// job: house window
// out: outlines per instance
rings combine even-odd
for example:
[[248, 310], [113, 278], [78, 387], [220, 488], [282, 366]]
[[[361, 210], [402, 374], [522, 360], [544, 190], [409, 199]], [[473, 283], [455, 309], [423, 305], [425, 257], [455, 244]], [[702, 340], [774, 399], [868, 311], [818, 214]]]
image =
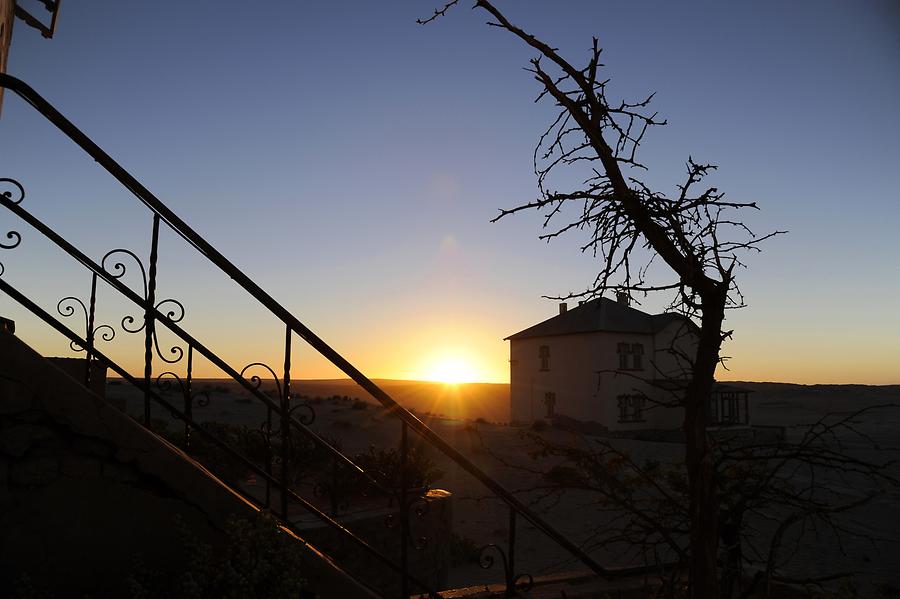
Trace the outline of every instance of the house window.
[[638, 343], [632, 344], [622, 342], [617, 345], [617, 351], [619, 359], [619, 370], [643, 370], [643, 359], [644, 349], [642, 344]]
[[645, 422], [643, 415], [644, 397], [640, 395], [618, 395], [619, 423], [632, 423]]
[[550, 349], [548, 345], [543, 345], [539, 347], [539, 358], [541, 363], [540, 367], [540, 371], [550, 371]]
[[619, 358], [619, 369], [623, 370], [627, 370], [629, 366], [629, 362], [628, 358], [630, 350], [629, 344], [625, 343], [619, 343], [617, 349], [618, 354]]
[[643, 370], [643, 365], [642, 361], [644, 349], [642, 344], [637, 343], [631, 345], [631, 350], [633, 361], [633, 370]]
[[554, 392], [546, 392], [544, 401], [546, 408], [546, 418], [552, 418], [555, 414], [556, 397]]

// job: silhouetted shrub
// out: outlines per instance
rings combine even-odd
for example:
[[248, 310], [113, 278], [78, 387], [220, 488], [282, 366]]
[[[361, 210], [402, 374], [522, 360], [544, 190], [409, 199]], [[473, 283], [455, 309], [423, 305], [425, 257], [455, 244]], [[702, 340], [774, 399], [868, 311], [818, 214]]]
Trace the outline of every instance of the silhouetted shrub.
[[182, 540], [184, 570], [177, 572], [160, 573], [148, 571], [145, 567], [138, 565], [126, 581], [133, 598], [168, 597], [180, 598], [213, 597], [224, 599], [235, 599], [247, 597], [295, 598], [307, 596], [307, 581], [297, 567], [302, 561], [301, 544], [277, 526], [276, 520], [262, 511], [254, 520], [231, 517], [225, 529], [226, 545], [218, 550], [200, 540], [179, 520], [175, 521]]
[[[149, 599], [159, 597], [178, 599], [198, 598], [241, 599], [248, 597], [265, 597], [275, 599], [308, 599], [314, 596], [308, 591], [307, 580], [297, 568], [303, 558], [302, 544], [278, 527], [274, 518], [262, 511], [253, 519], [241, 519], [231, 516], [224, 527], [225, 543], [214, 548], [199, 539], [177, 516], [174, 523], [180, 539], [180, 547], [172, 548], [182, 554], [181, 567], [176, 571], [157, 571], [148, 567], [136, 552], [129, 574], [116, 580], [101, 577], [96, 580], [97, 590], [84, 589], [84, 594], [67, 592], [65, 596], [90, 597], [105, 596], [110, 587], [118, 587], [126, 593], [119, 595], [136, 599]], [[14, 581], [0, 581], [0, 596], [12, 599], [50, 599], [57, 596], [48, 589], [46, 582], [21, 571]]]
[[451, 565], [455, 566], [473, 563], [478, 563], [480, 552], [479, 548], [472, 539], [455, 533], [451, 533], [449, 548]]
[[[367, 453], [358, 454], [354, 458], [354, 462], [362, 468], [377, 481], [384, 486], [391, 489], [398, 489], [401, 485], [400, 453], [396, 448], [376, 449], [373, 445]], [[420, 447], [413, 446], [408, 449], [406, 471], [408, 488], [427, 488], [434, 482], [443, 477], [444, 473], [436, 464]]]
[[[268, 442], [264, 430], [222, 423], [208, 422], [200, 425], [206, 430], [262, 470], [266, 470], [271, 460], [272, 475], [278, 479], [280, 475], [281, 434], [272, 434]], [[186, 443], [183, 428], [173, 433], [164, 433], [165, 437], [218, 476], [231, 483], [238, 482], [255, 473], [252, 468], [198, 431], [191, 431], [190, 444]], [[294, 429], [289, 445], [288, 459], [290, 480], [295, 483], [309, 476], [319, 477], [322, 472], [330, 472], [331, 453], [322, 445]], [[328, 434], [319, 434], [320, 438], [337, 450], [341, 450], [341, 440]]]
[[369, 406], [368, 403], [358, 399], [355, 399], [351, 407], [354, 410], [367, 410]]
[[542, 432], [548, 429], [549, 427], [548, 423], [544, 420], [535, 420], [531, 426], [531, 430], [538, 432]]

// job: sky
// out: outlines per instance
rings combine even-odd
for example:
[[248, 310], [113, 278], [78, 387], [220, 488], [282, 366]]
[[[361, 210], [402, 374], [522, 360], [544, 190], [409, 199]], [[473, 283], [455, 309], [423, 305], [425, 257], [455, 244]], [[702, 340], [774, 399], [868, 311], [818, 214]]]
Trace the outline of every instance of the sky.
[[[415, 22], [439, 4], [424, 1], [362, 2], [125, 2], [63, 2], [56, 35], [48, 41], [19, 21], [15, 27], [7, 72], [27, 81], [201, 234], [322, 338], [371, 378], [508, 381], [508, 344], [503, 338], [558, 313], [554, 297], [587, 289], [598, 270], [598, 260], [581, 253], [578, 233], [547, 244], [539, 240], [542, 218], [531, 212], [490, 224], [498, 209], [534, 199], [533, 146], [554, 112], [524, 68], [534, 53], [464, 3], [424, 28]], [[670, 124], [650, 133], [640, 156], [649, 167], [646, 182], [668, 192], [681, 180], [687, 156], [720, 166], [711, 181], [735, 201], [756, 201], [762, 209], [747, 220], [756, 232], [786, 229], [790, 234], [769, 241], [738, 276], [749, 307], [729, 314], [726, 326], [736, 331], [722, 352], [731, 358], [718, 379], [812, 383], [900, 384], [900, 180], [900, 9], [895, 2], [780, 2], [496, 1], [509, 19], [556, 47], [575, 64], [584, 63], [594, 34], [601, 40], [611, 97], [633, 99], [655, 91], [654, 107]], [[133, 197], [19, 99], [7, 94], [0, 119], [0, 177], [15, 177], [28, 191], [23, 205], [96, 259], [119, 246], [147, 256], [151, 217]], [[185, 327], [235, 365], [282, 362], [283, 326], [169, 231], [161, 237], [159, 297], [176, 297], [186, 306]], [[51, 311], [64, 295], [88, 298], [89, 275], [6, 213], [0, 227], [23, 232], [22, 247], [0, 251], [6, 279]], [[18, 335], [46, 354], [73, 355], [59, 337], [3, 296], [0, 313], [16, 319]], [[292, 367], [296, 378], [331, 378], [339, 372], [297, 341]], [[119, 332], [106, 351], [139, 372], [142, 337]], [[130, 308], [107, 289], [100, 289], [97, 321], [117, 325]], [[660, 312], [666, 300], [650, 297], [641, 309]], [[196, 375], [222, 376], [199, 360]]]

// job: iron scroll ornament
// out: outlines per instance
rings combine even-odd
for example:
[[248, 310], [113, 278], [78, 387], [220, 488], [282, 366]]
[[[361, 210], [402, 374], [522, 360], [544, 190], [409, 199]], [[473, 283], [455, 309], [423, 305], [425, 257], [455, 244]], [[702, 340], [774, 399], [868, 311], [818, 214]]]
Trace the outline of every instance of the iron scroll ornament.
[[[430, 502], [428, 498], [422, 495], [417, 495], [407, 506], [407, 513], [413, 512], [417, 518], [422, 519], [430, 510]], [[407, 526], [407, 540], [414, 549], [418, 551], [424, 551], [427, 547], [429, 541], [427, 537], [423, 535], [415, 536], [412, 531], [412, 526]], [[397, 518], [397, 514], [391, 513], [384, 518], [384, 525], [388, 528], [393, 528], [398, 525]]]
[[[103, 270], [114, 278], [121, 280], [127, 272], [127, 267], [121, 259], [115, 259], [110, 266], [108, 262], [117, 254], [123, 254], [131, 258], [137, 266], [141, 277], [141, 295], [146, 301], [149, 295], [147, 274], [144, 265], [138, 256], [129, 250], [120, 248], [111, 250], [104, 255], [100, 263]], [[170, 323], [177, 323], [182, 321], [185, 315], [185, 308], [179, 301], [170, 298], [161, 300], [155, 304], [154, 308], [163, 314]], [[166, 357], [160, 348], [157, 332], [154, 327], [152, 336], [154, 348], [157, 355], [163, 362], [170, 364], [178, 363], [184, 357], [184, 351], [180, 346], [174, 345], [167, 352], [174, 357]], [[146, 329], [146, 320], [138, 326], [134, 326], [138, 319], [132, 315], [126, 315], [121, 322], [122, 329], [129, 333], [138, 333]]]
[[[73, 296], [68, 296], [61, 299], [57, 305], [57, 312], [65, 318], [73, 317], [76, 312], [76, 307], [80, 307], [84, 316], [85, 328], [86, 333], [85, 338], [90, 345], [99, 333], [100, 339], [104, 341], [109, 342], [113, 340], [115, 336], [115, 331], [112, 326], [106, 324], [102, 324], [91, 329], [92, 324], [88, 309], [83, 301]], [[69, 345], [72, 350], [76, 352], [86, 351], [86, 348], [82, 347], [74, 341], [70, 341]]]
[[[9, 178], [0, 178], [0, 189], [11, 186], [13, 190], [6, 189], [0, 192], [0, 196], [6, 201], [15, 204], [19, 204], [25, 199], [25, 191], [23, 186], [16, 180]], [[18, 231], [10, 230], [4, 235], [9, 242], [0, 241], [0, 249], [14, 249], [20, 245], [22, 237]], [[0, 277], [5, 271], [4, 265], [0, 262]]]
[[[280, 379], [273, 369], [264, 363], [260, 362], [254, 362], [244, 367], [240, 372], [240, 376], [248, 380], [253, 388], [263, 393], [265, 393], [262, 389], [262, 379], [260, 375], [254, 374], [247, 379], [245, 375], [251, 368], [262, 368], [270, 374], [275, 385], [277, 393], [277, 397], [282, 397], [283, 391]], [[294, 418], [303, 425], [308, 426], [314, 422], [316, 417], [315, 411], [308, 402], [299, 402], [288, 409], [288, 417]], [[269, 433], [273, 435], [280, 434], [280, 428]], [[291, 395], [288, 399], [289, 403], [295, 400], [296, 396]], [[301, 410], [307, 413], [297, 415]]]
[[480, 549], [478, 561], [479, 565], [482, 569], [488, 569], [492, 568], [495, 562], [495, 557], [489, 552], [492, 550], [500, 556], [502, 565], [504, 572], [504, 578], [507, 584], [508, 591], [515, 589], [525, 592], [529, 591], [533, 587], [534, 581], [532, 574], [514, 574], [510, 572], [508, 559], [506, 554], [502, 548], [496, 544], [492, 543], [484, 546]]
[[168, 371], [160, 374], [156, 379], [156, 385], [160, 392], [164, 394], [174, 390], [173, 383], [177, 385], [184, 399], [186, 404], [194, 405], [198, 407], [205, 407], [210, 405], [210, 397], [208, 391], [190, 391], [184, 380], [174, 372]]

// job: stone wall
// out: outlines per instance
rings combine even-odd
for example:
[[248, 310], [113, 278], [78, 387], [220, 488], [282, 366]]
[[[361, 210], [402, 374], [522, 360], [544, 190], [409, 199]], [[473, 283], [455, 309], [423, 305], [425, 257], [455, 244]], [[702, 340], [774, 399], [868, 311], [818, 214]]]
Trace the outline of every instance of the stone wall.
[[[220, 546], [229, 515], [252, 518], [258, 511], [183, 453], [145, 429], [34, 352], [13, 335], [0, 332], [0, 595], [25, 572], [31, 580], [46, 582], [54, 596], [123, 596], [123, 581], [138, 557], [153, 571], [180, 571], [180, 535], [174, 524], [178, 517], [201, 541]], [[372, 596], [314, 548], [300, 540], [306, 559], [299, 566], [322, 597], [368, 597]]]
[[[45, 358], [58, 368], [77, 381], [83, 383], [86, 376], [87, 361], [83, 358], [53, 357]], [[102, 399], [106, 399], [106, 389], [107, 367], [98, 361], [92, 359], [91, 366], [91, 373], [90, 390]], [[124, 403], [116, 406], [120, 409], [124, 409]]]

